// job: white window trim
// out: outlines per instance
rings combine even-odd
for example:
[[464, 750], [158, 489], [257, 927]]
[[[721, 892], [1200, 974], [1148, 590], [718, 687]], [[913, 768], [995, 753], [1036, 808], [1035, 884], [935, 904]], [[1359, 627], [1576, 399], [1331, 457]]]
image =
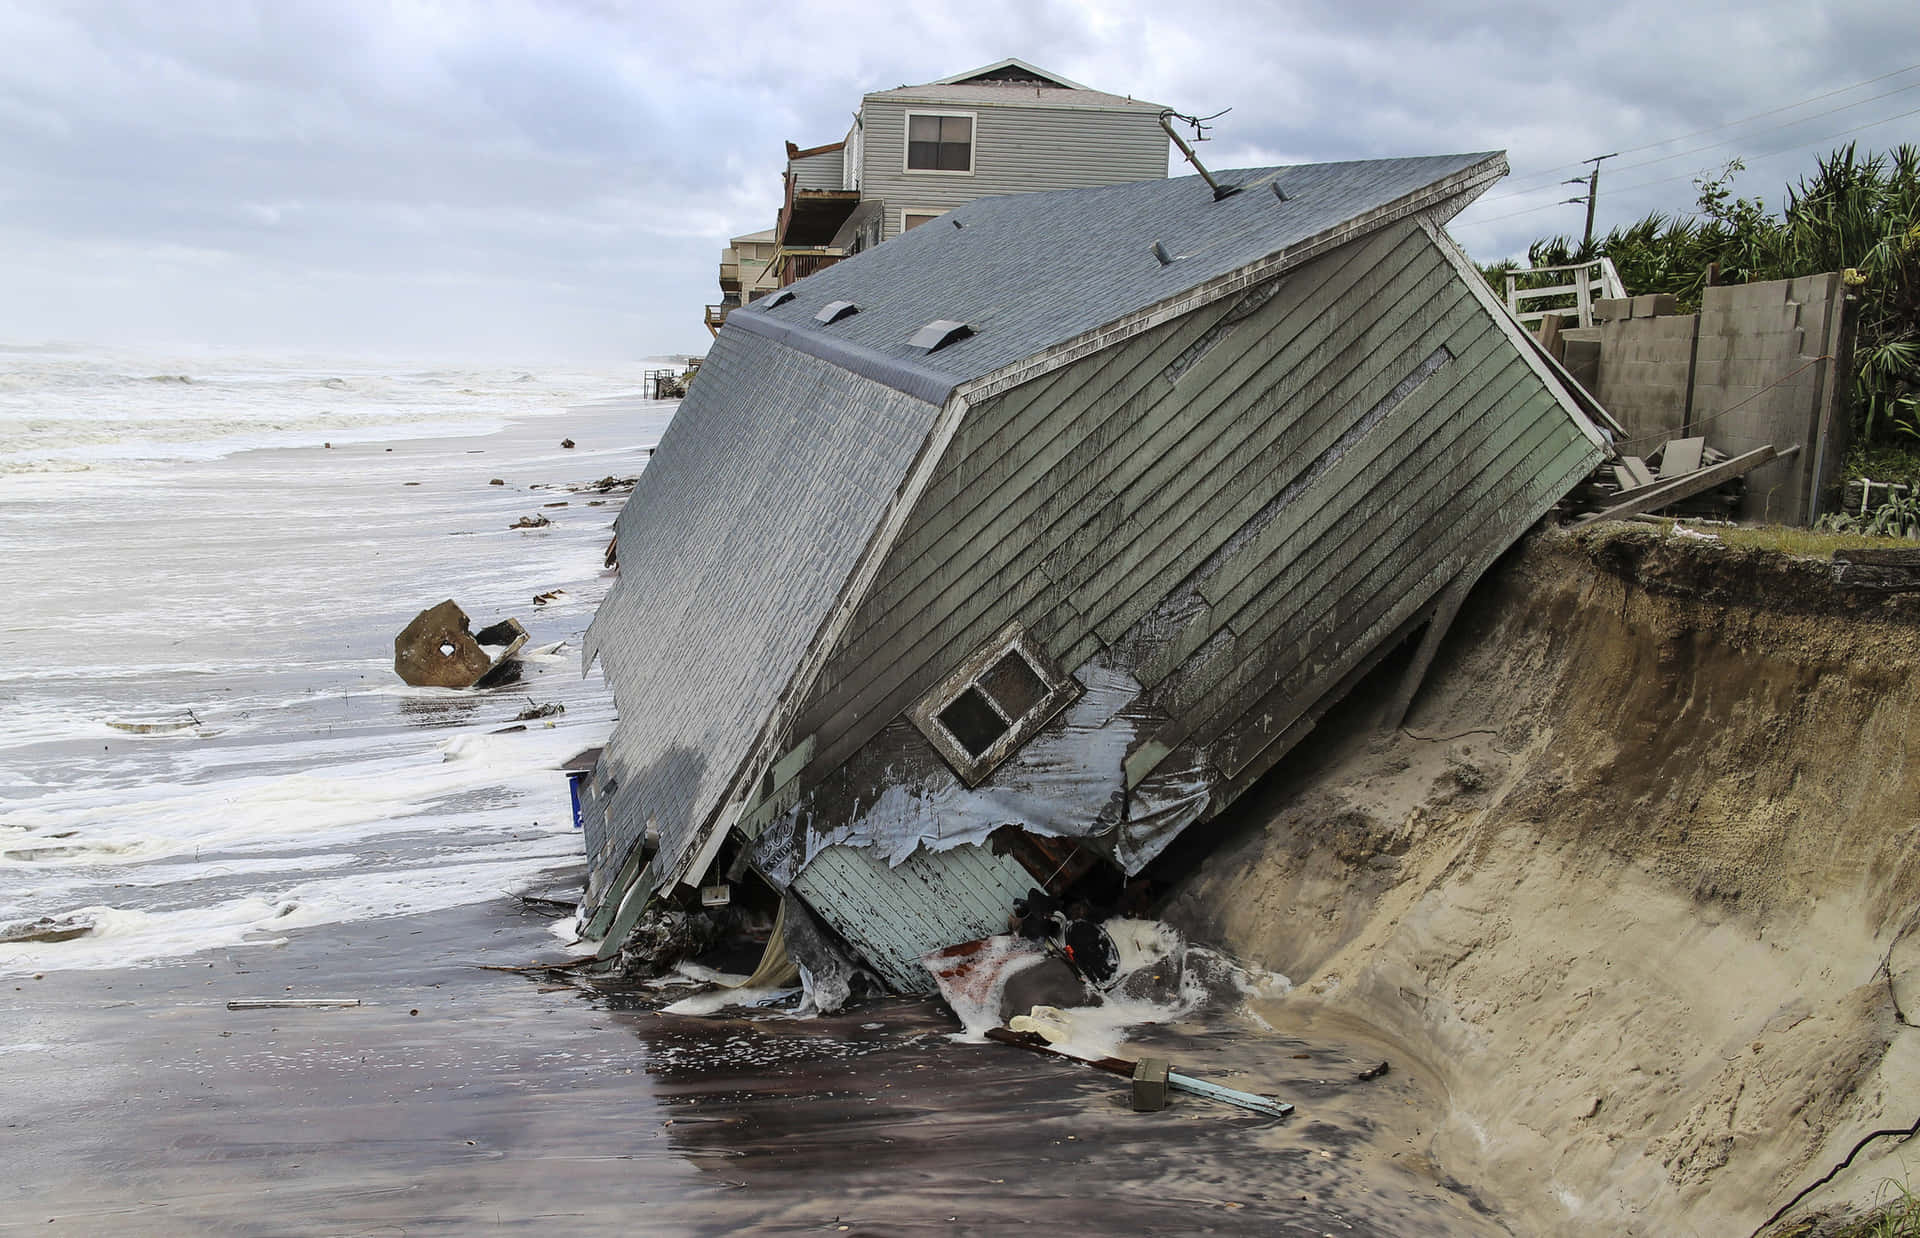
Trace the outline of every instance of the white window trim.
[[928, 222], [945, 214], [953, 208], [909, 207], [899, 208], [898, 230], [901, 234], [908, 230], [906, 220], [907, 215], [924, 215], [930, 217]]
[[[977, 167], [980, 130], [977, 112], [925, 108], [905, 111], [902, 122], [902, 174], [912, 176], [972, 177]], [[911, 119], [917, 116], [964, 117], [971, 121], [971, 140], [969, 144], [969, 166], [965, 171], [909, 168]]]
[[[1085, 690], [1072, 675], [1064, 672], [1032, 642], [1018, 621], [1010, 622], [911, 706], [907, 716], [969, 788], [985, 780], [997, 767], [1034, 736], [1062, 710], [1082, 695]], [[1020, 718], [1011, 720], [1008, 730], [976, 758], [940, 723], [939, 714], [982, 678], [1002, 657], [1016, 648], [1048, 689], [1045, 696]]]

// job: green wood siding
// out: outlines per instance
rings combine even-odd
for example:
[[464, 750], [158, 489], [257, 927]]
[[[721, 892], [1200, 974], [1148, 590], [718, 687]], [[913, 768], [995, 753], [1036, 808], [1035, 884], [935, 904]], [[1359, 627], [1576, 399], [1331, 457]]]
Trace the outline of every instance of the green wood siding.
[[[1160, 326], [971, 410], [801, 713], [793, 736], [818, 740], [805, 783], [841, 762], [1009, 619], [1020, 619], [1049, 655], [1069, 668], [1123, 637], [1187, 580], [1183, 620], [1135, 671], [1175, 720], [1164, 739], [1221, 743], [1226, 772], [1243, 769], [1272, 743], [1274, 709], [1296, 718], [1376, 644], [1400, 628], [1467, 564], [1515, 539], [1599, 455], [1417, 221], [1403, 221], [1295, 270], [1256, 308], [1234, 297]], [[1259, 736], [1241, 734], [1254, 709], [1269, 721]]]
[[857, 943], [866, 959], [892, 988], [905, 993], [931, 992], [935, 985], [918, 959], [928, 951], [1006, 931], [1007, 917], [1015, 899], [1024, 897], [1034, 881], [1017, 862], [970, 844], [942, 852], [918, 851], [893, 869], [864, 848], [835, 846], [824, 849], [796, 878], [792, 888], [849, 942]]

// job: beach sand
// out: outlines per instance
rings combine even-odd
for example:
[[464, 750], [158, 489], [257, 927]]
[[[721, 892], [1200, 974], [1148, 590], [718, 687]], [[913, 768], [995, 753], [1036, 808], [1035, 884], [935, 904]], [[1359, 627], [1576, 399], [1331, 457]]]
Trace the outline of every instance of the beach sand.
[[[1130, 1112], [1125, 1080], [1003, 1047], [951, 1043], [954, 1020], [937, 1002], [893, 997], [819, 1019], [668, 1016], [612, 994], [481, 968], [554, 956], [549, 913], [507, 898], [455, 909], [290, 932], [284, 945], [223, 950], [154, 968], [54, 973], [9, 983], [7, 1022], [27, 1035], [0, 1060], [9, 1168], [0, 1231], [102, 1234], [648, 1233], [994, 1233], [1044, 1223], [1064, 1233], [1406, 1234], [1503, 1232], [1435, 1176], [1418, 1154], [1437, 1100], [1417, 1066], [1358, 1027], [1266, 1034], [1233, 1020], [1152, 1030], [1128, 1051], [1157, 1049], [1194, 1074], [1291, 1099], [1299, 1111], [1285, 1124], [1185, 1096], [1157, 1115]], [[227, 1010], [229, 1000], [350, 996], [359, 1008]], [[1396, 1062], [1386, 1078], [1357, 1083], [1356, 1074], [1382, 1057]]]

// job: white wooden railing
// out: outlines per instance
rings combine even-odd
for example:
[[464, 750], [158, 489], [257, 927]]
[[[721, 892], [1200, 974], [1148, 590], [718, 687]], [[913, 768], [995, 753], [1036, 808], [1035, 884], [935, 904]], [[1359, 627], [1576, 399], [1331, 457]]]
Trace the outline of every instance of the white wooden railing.
[[[1585, 263], [1506, 271], [1506, 301], [1510, 312], [1521, 324], [1535, 324], [1547, 313], [1565, 313], [1564, 309], [1523, 311], [1521, 307], [1526, 302], [1570, 295], [1575, 296], [1578, 325], [1585, 328], [1593, 325], [1592, 302], [1598, 298], [1624, 298], [1627, 294], [1612, 262], [1604, 256]], [[1520, 289], [1516, 285], [1521, 277], [1570, 271], [1569, 282], [1548, 287]]]

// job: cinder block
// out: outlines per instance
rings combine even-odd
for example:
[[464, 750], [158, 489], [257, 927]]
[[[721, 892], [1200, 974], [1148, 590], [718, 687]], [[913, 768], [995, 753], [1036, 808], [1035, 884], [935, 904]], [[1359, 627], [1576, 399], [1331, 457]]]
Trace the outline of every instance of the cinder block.
[[1649, 319], [1664, 315], [1673, 315], [1677, 313], [1677, 298], [1671, 294], [1645, 294], [1631, 298], [1633, 319]]
[[1633, 315], [1632, 309], [1633, 298], [1603, 298], [1593, 301], [1593, 315], [1597, 321], [1607, 322], [1629, 320]]
[[1132, 1083], [1131, 1108], [1137, 1112], [1155, 1112], [1165, 1109], [1168, 1099], [1170, 1064], [1167, 1060], [1147, 1057], [1136, 1062]]

